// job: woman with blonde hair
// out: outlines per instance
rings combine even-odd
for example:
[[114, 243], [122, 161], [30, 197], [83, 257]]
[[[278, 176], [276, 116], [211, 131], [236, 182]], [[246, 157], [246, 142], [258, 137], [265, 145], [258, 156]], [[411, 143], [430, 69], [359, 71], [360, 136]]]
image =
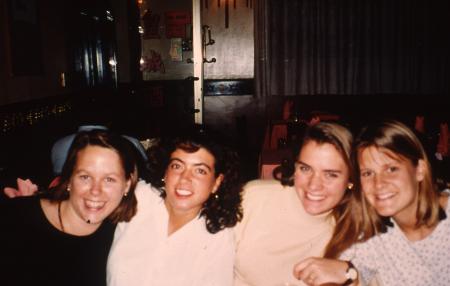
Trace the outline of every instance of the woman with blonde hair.
[[448, 203], [448, 194], [438, 191], [435, 186], [429, 161], [420, 141], [408, 127], [397, 121], [384, 121], [380, 123], [366, 126], [357, 138], [354, 153], [357, 164], [363, 198], [362, 205], [365, 223], [362, 228], [361, 239], [365, 242], [357, 243], [341, 255], [342, 261], [315, 258], [309, 263], [301, 262], [296, 266], [294, 272], [298, 278], [303, 279], [306, 275], [314, 277], [314, 282], [309, 285], [319, 285], [325, 283], [342, 283], [346, 281], [345, 270], [350, 262], [357, 268], [360, 283], [364, 284], [374, 280], [383, 285], [450, 285], [450, 245], [449, 241], [450, 233], [450, 207]]

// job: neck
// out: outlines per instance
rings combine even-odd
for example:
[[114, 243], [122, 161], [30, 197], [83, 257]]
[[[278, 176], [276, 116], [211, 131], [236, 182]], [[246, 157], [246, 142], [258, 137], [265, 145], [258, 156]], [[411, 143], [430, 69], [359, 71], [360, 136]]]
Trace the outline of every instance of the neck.
[[398, 224], [400, 228], [405, 235], [409, 241], [419, 241], [425, 238], [432, 233], [435, 227], [430, 227], [423, 225], [419, 227], [415, 226], [406, 226]]
[[165, 204], [169, 215], [168, 230], [168, 234], [169, 236], [197, 217], [200, 211], [201, 210], [187, 211], [177, 211], [166, 204]]
[[101, 223], [88, 223], [79, 217], [73, 210], [69, 205], [67, 201], [62, 201], [57, 203], [56, 202], [56, 206], [58, 215], [58, 229], [68, 234], [81, 236], [85, 235], [89, 235], [93, 233], [100, 227]]

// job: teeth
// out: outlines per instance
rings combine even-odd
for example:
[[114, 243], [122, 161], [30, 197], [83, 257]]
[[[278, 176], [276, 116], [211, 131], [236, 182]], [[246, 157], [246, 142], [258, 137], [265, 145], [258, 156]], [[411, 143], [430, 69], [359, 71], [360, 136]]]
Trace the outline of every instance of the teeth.
[[385, 200], [390, 198], [394, 196], [394, 193], [385, 193], [383, 194], [377, 194], [376, 197], [378, 200]]
[[306, 193], [306, 197], [308, 200], [315, 201], [319, 201], [325, 199], [325, 196], [321, 195], [315, 195], [310, 193]]
[[86, 200], [85, 203], [88, 208], [97, 209], [98, 209], [102, 208], [105, 204], [105, 202], [97, 201]]
[[177, 189], [176, 192], [178, 195], [183, 196], [187, 196], [192, 195], [193, 192], [189, 191], [190, 190], [181, 189]]

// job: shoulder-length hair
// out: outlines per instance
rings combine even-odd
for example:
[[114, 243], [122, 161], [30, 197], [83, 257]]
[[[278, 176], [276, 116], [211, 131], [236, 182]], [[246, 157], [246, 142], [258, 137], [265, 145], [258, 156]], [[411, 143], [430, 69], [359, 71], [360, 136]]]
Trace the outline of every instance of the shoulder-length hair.
[[[386, 154], [395, 160], [411, 162], [413, 166], [417, 167], [421, 159], [425, 164], [423, 181], [419, 182], [418, 200], [418, 204], [416, 212], [416, 226], [426, 226], [431, 227], [437, 224], [439, 220], [439, 195], [434, 184], [432, 171], [429, 159], [421, 142], [412, 130], [402, 123], [394, 120], [386, 120], [381, 122], [368, 125], [362, 129], [355, 142], [355, 149], [353, 159], [356, 163], [361, 152], [367, 148], [372, 147], [387, 150]], [[364, 216], [370, 223], [365, 229], [364, 234], [367, 239], [379, 232], [385, 230], [384, 219], [380, 217], [362, 195]], [[359, 175], [359, 164], [356, 165]]]
[[138, 180], [137, 161], [137, 154], [134, 146], [124, 137], [106, 130], [91, 130], [93, 131], [82, 132], [78, 133], [74, 139], [63, 167], [59, 182], [48, 195], [50, 200], [55, 201], [61, 201], [69, 199], [69, 193], [67, 189], [77, 161], [79, 152], [89, 146], [97, 146], [110, 149], [117, 153], [120, 159], [121, 165], [124, 171], [126, 180], [130, 180], [131, 182], [127, 195], [123, 197], [119, 205], [107, 218], [114, 223], [124, 221], [128, 221], [133, 217], [136, 212], [136, 208], [137, 202], [134, 191]]
[[147, 154], [149, 159], [149, 173], [147, 180], [160, 191], [162, 198], [166, 196], [163, 179], [166, 170], [169, 164], [171, 154], [178, 149], [191, 153], [197, 152], [201, 148], [203, 148], [213, 155], [215, 161], [214, 168], [214, 176], [217, 177], [222, 174], [224, 178], [215, 194], [210, 194], [199, 215], [205, 217], [207, 230], [211, 233], [216, 233], [225, 228], [235, 226], [242, 218], [241, 199], [242, 183], [242, 179], [240, 175], [240, 166], [239, 157], [237, 153], [218, 139], [211, 133], [207, 133], [203, 130], [196, 130], [188, 134], [171, 139], [162, 140], [147, 150]]
[[[352, 244], [357, 241], [360, 231], [362, 222], [361, 217], [361, 209], [359, 199], [355, 194], [354, 182], [356, 177], [355, 168], [351, 159], [353, 139], [352, 133], [345, 127], [337, 123], [327, 122], [320, 122], [320, 123], [307, 127], [304, 134], [299, 147], [295, 153], [298, 158], [302, 149], [308, 142], [315, 142], [318, 144], [331, 144], [338, 152], [347, 166], [349, 175], [348, 182], [348, 187], [345, 191], [343, 198], [337, 206], [331, 211], [336, 223], [332, 237], [325, 249], [324, 253], [324, 257], [335, 258]], [[294, 167], [290, 167], [290, 181], [284, 180], [286, 184], [293, 185], [293, 176], [295, 171]]]

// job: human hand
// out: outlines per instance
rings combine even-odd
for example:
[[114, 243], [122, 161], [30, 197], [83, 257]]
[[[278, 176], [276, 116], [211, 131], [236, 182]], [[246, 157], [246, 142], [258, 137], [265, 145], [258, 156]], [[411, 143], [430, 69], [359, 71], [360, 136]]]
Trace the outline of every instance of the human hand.
[[17, 189], [10, 187], [5, 187], [3, 191], [4, 191], [5, 195], [11, 198], [19, 197], [24, 196], [30, 196], [34, 194], [34, 193], [38, 191], [38, 186], [28, 179], [24, 180], [20, 178], [17, 178]]
[[330, 259], [314, 257], [309, 257], [298, 263], [294, 267], [294, 276], [298, 279], [303, 281], [307, 285], [314, 286], [321, 285], [325, 285], [331, 283], [341, 284], [345, 283], [347, 279], [345, 274], [347, 270], [348, 266], [347, 262], [335, 259]]

